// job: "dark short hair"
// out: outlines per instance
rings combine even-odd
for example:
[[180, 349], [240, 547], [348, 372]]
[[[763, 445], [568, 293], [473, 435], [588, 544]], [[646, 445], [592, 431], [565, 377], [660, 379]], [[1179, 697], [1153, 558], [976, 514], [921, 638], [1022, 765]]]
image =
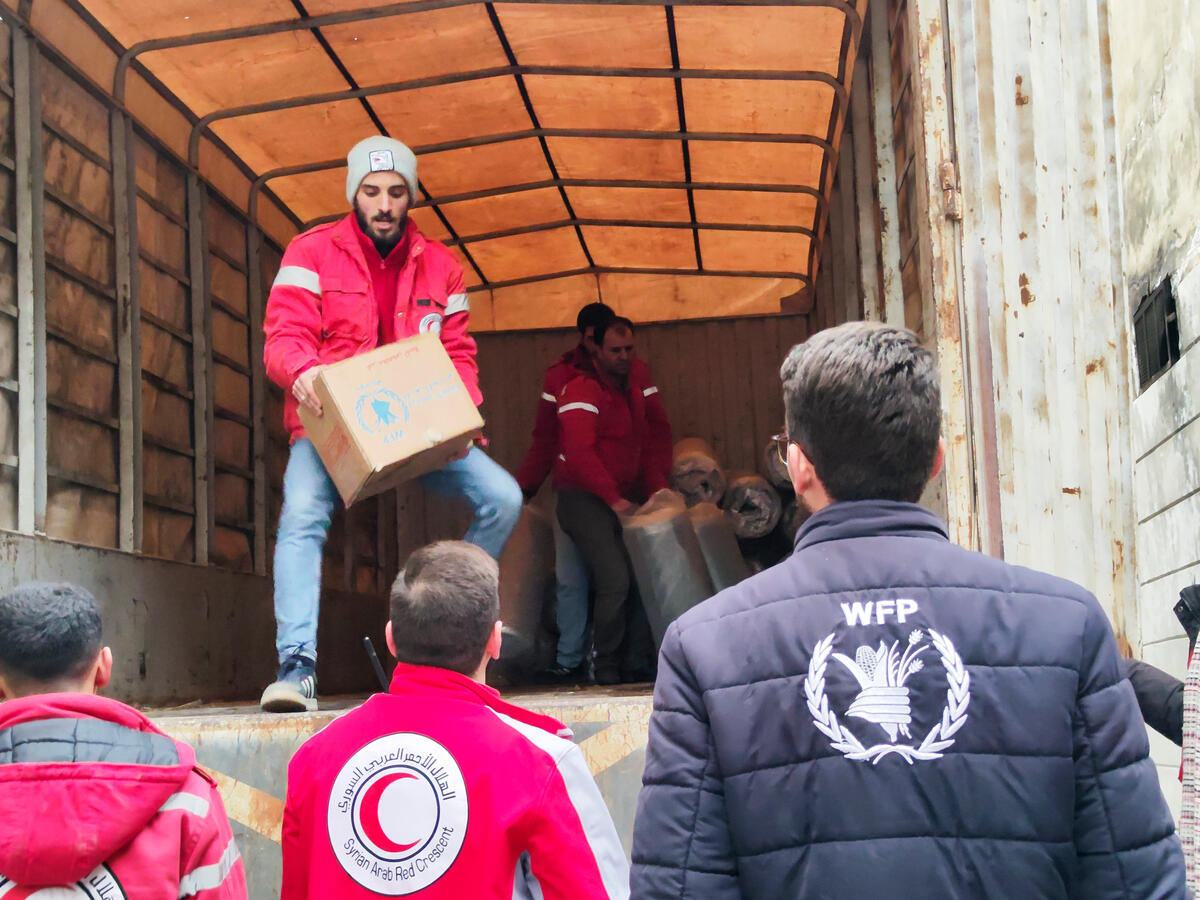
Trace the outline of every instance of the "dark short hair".
[[611, 307], [601, 302], [593, 302], [582, 307], [577, 314], [576, 324], [581, 337], [589, 328], [595, 329], [616, 315]]
[[73, 584], [32, 582], [19, 586], [0, 598], [0, 674], [22, 683], [47, 683], [83, 675], [94, 660], [101, 647], [102, 627], [98, 603], [90, 592]]
[[615, 316], [595, 329], [594, 340], [597, 346], [602, 346], [607, 334], [612, 331], [625, 331], [634, 332], [634, 324], [630, 319], [620, 316]]
[[475, 672], [483, 657], [490, 634], [499, 615], [499, 577], [497, 562], [479, 547], [462, 541], [441, 541], [412, 552], [393, 584], [390, 600], [390, 614], [397, 659], [405, 663], [443, 668], [466, 674]]
[[819, 332], [791, 350], [781, 368], [788, 435], [805, 452], [831, 499], [842, 501], [876, 499], [917, 502], [933, 471], [940, 429], [940, 388], [932, 354], [922, 346], [914, 332], [877, 323], [851, 322]]

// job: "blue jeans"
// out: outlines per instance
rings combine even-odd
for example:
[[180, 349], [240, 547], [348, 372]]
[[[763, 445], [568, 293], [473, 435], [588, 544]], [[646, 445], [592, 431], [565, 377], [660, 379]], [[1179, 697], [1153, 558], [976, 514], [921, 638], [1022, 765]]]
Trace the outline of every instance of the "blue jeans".
[[[342, 502], [311, 441], [303, 437], [292, 444], [283, 484], [283, 501], [275, 551], [274, 599], [277, 628], [276, 648], [281, 663], [291, 655], [302, 654], [315, 660], [321, 576], [322, 551], [334, 512]], [[464, 538], [498, 558], [520, 515], [523, 495], [512, 476], [478, 448], [472, 448], [467, 457], [420, 477], [422, 486], [444, 496], [463, 496], [473, 508], [474, 518]]]
[[556, 618], [559, 634], [556, 657], [557, 664], [566, 668], [575, 668], [585, 660], [588, 618], [589, 582], [588, 573], [585, 563], [574, 543], [562, 529], [555, 515], [554, 524], [556, 595]]

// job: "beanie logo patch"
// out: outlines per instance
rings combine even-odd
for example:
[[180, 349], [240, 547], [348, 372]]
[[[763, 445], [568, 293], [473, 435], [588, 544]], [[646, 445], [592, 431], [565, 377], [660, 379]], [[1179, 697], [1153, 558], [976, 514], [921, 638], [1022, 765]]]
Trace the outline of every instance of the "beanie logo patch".
[[392, 150], [383, 149], [369, 152], [370, 172], [388, 171], [395, 171], [395, 166]]

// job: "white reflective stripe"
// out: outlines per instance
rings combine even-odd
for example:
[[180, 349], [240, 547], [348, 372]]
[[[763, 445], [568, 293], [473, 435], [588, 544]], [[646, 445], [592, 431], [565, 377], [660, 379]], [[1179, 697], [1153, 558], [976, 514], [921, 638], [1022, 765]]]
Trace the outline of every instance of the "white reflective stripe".
[[179, 898], [191, 897], [201, 891], [215, 889], [223, 883], [240, 857], [235, 841], [232, 836], [218, 863], [198, 867], [180, 879]]
[[448, 297], [444, 315], [448, 317], [457, 313], [469, 311], [469, 303], [468, 296], [465, 292], [451, 295]]
[[[561, 461], [566, 462], [567, 458], [563, 454], [559, 454], [558, 459]], [[563, 735], [566, 736], [570, 736], [568, 735]]]
[[599, 411], [596, 406], [588, 403], [578, 402], [574, 403], [570, 403], [558, 408], [558, 414], [560, 415], [568, 411], [577, 410], [587, 411], [598, 415]]
[[182, 810], [202, 818], [207, 817], [210, 805], [208, 800], [197, 795], [179, 792], [170, 796], [159, 809], [159, 813], [175, 810]]
[[650, 395], [658, 393], [658, 389], [656, 386], [652, 386], [643, 390], [643, 397], [649, 397]]
[[317, 272], [298, 266], [288, 265], [280, 269], [273, 283], [272, 287], [292, 286], [301, 288], [320, 297], [322, 293], [319, 276]]
[[555, 403], [557, 398], [552, 395], [548, 393], [543, 392], [540, 398], [548, 402]]
[[630, 896], [629, 881], [629, 866], [610, 814], [580, 748], [569, 740], [557, 737], [542, 729], [507, 716], [492, 709], [495, 715], [540, 750], [548, 754], [554, 761], [561, 777], [570, 803], [577, 813], [587, 843], [592, 853], [609, 900], [625, 900]]

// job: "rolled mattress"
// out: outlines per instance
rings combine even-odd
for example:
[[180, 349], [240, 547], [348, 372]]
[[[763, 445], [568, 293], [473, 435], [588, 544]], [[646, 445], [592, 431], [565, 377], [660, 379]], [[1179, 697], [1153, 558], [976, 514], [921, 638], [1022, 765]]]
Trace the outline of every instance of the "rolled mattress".
[[660, 504], [649, 512], [635, 514], [624, 522], [624, 541], [630, 557], [634, 575], [656, 645], [660, 646], [666, 629], [675, 618], [713, 594], [713, 588], [703, 553], [683, 502], [678, 501], [672, 504]]
[[722, 505], [730, 519], [737, 537], [745, 539], [765, 537], [777, 526], [782, 510], [782, 503], [778, 492], [760, 475], [753, 473], [743, 473], [730, 479]]
[[702, 503], [689, 508], [688, 514], [702, 552], [714, 591], [718, 592], [736, 584], [750, 575], [751, 571], [743, 556], [731, 523], [726, 515], [714, 504]]
[[685, 438], [674, 446], [671, 479], [672, 487], [683, 496], [689, 507], [701, 502], [718, 503], [726, 490], [726, 478], [710, 446], [699, 438]]

